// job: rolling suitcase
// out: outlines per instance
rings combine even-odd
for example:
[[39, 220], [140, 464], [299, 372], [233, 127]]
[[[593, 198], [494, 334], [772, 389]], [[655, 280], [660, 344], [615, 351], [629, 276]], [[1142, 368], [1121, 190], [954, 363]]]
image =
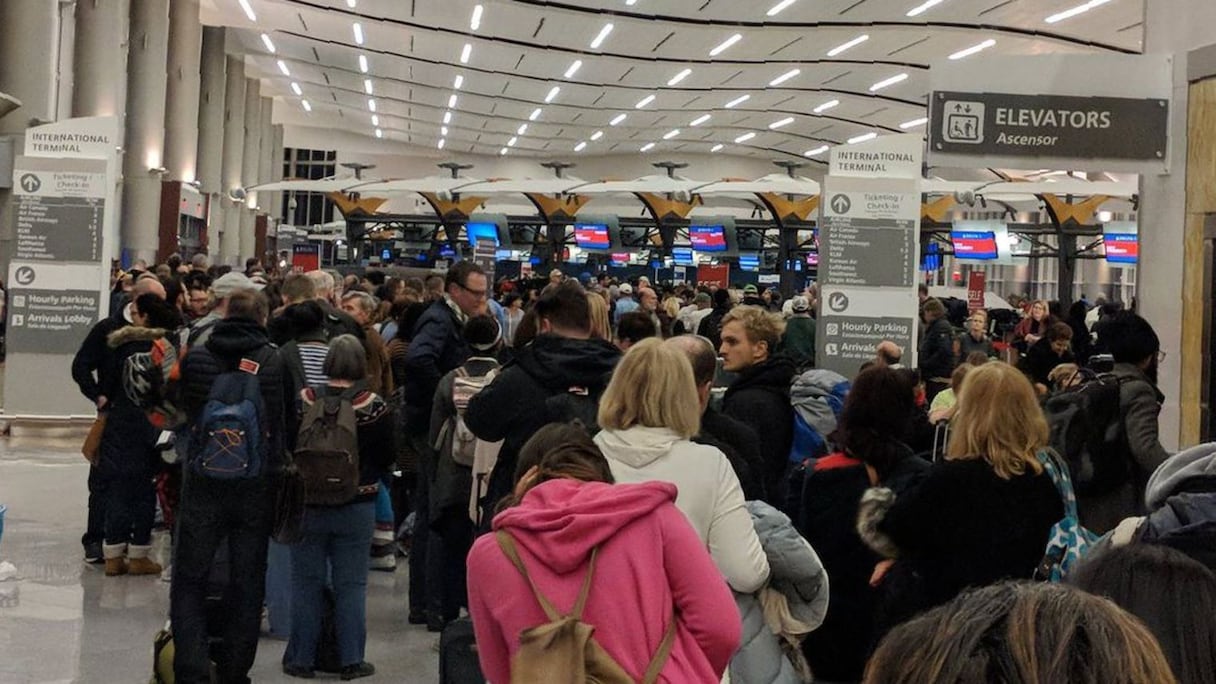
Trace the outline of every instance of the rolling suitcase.
[[485, 684], [486, 680], [481, 672], [472, 622], [465, 617], [449, 623], [444, 629], [440, 637], [439, 684]]

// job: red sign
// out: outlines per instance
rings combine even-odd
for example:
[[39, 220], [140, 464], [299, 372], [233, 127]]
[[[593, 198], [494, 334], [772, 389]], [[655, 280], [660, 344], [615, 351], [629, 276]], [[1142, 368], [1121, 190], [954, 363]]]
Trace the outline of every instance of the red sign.
[[320, 269], [320, 245], [311, 243], [307, 244], [296, 244], [292, 246], [292, 256], [291, 263], [293, 271], [302, 272], [307, 272]]
[[723, 288], [729, 287], [729, 264], [714, 265], [701, 265], [697, 270], [697, 279], [700, 284], [708, 284], [713, 283]]
[[984, 272], [973, 271], [969, 273], [967, 294], [968, 304], [968, 311], [973, 312], [979, 309], [985, 309], [985, 301], [986, 281]]

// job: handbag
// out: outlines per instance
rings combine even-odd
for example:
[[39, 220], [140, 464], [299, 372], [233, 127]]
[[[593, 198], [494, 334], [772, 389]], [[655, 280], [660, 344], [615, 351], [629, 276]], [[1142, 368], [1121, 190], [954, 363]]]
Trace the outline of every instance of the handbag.
[[293, 462], [285, 467], [278, 480], [275, 504], [272, 537], [276, 542], [287, 545], [299, 543], [303, 538], [303, 523], [305, 511], [303, 479]]
[[89, 430], [82, 446], [81, 452], [83, 456], [90, 464], [97, 465], [98, 456], [102, 437], [106, 424], [108, 413], [104, 412], [99, 412]]
[[1038, 452], [1037, 457], [1060, 494], [1065, 510], [1064, 517], [1052, 527], [1044, 555], [1034, 573], [1034, 579], [1041, 581], [1060, 582], [1086, 553], [1090, 547], [1098, 541], [1099, 536], [1082, 526], [1079, 520], [1075, 494], [1067, 467], [1055, 450], [1048, 449]]

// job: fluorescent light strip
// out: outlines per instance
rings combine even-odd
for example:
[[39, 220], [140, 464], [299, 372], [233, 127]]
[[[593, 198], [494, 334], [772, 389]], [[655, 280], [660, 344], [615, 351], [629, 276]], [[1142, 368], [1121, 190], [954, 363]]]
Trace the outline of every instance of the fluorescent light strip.
[[378, 139], [383, 137], [383, 133], [381, 129], [377, 128], [376, 130], [375, 128], [375, 135]]
[[863, 34], [828, 51], [827, 55], [830, 57], [835, 57], [848, 50], [867, 41], [869, 38], [869, 34]]
[[782, 0], [767, 11], [767, 16], [775, 16], [796, 2], [796, 0]]
[[717, 152], [723, 149], [724, 148], [724, 144], [719, 143], [714, 145], [711, 149], [711, 153]]
[[801, 73], [800, 69], [795, 68], [779, 76], [771, 81], [769, 85], [771, 87], [775, 87], [797, 76]]
[[680, 134], [680, 129], [675, 129], [663, 135], [663, 140], [669, 140], [676, 137]]
[[517, 130], [517, 135], [525, 135], [528, 128], [528, 124], [524, 122]]
[[535, 121], [541, 116], [542, 112], [542, 108], [535, 108], [529, 117], [529, 121]]
[[441, 150], [444, 148], [445, 144], [445, 139], [441, 138], [437, 144], [437, 148]]
[[905, 130], [923, 125], [927, 123], [928, 119], [924, 117], [904, 122], [899, 125], [900, 128]]
[[310, 104], [307, 100], [301, 100], [301, 105], [305, 112], [311, 112], [312, 108]]
[[727, 109], [733, 108], [738, 105], [750, 99], [750, 95], [743, 95], [733, 100], [732, 100], [724, 105]]
[[375, 128], [380, 126], [380, 121], [378, 115], [373, 114], [371, 118], [372, 124]]
[[481, 21], [484, 10], [483, 5], [479, 4], [473, 8], [470, 25], [471, 30], [476, 31], [480, 28]]
[[356, 44], [361, 45], [364, 43], [364, 36], [361, 24], [357, 22], [352, 24], [352, 29], [354, 37]]
[[246, 15], [250, 21], [256, 22], [257, 18], [248, 0], [238, 0], [239, 4]]
[[568, 79], [572, 78], [577, 72], [583, 64], [581, 60], [575, 60], [568, 68], [564, 74], [564, 78]]
[[548, 93], [545, 98], [545, 103], [550, 103], [557, 97], [560, 92], [560, 87], [554, 85]]
[[668, 86], [674, 86], [683, 81], [686, 77], [690, 75], [692, 71], [690, 68], [685, 68], [670, 79], [667, 83]]
[[613, 118], [610, 122], [610, 126], [615, 126], [621, 123], [626, 120], [627, 116], [626, 114], [622, 113]]
[[347, 0], [347, 4], [349, 8], [353, 9], [356, 8], [357, 4], [357, 0]]
[[655, 147], [655, 143], [652, 142], [647, 144], [640, 148], [640, 152], [647, 152]]
[[359, 70], [363, 73], [368, 73], [369, 69], [368, 61], [366, 56], [361, 53], [358, 57]]
[[590, 138], [591, 141], [597, 141], [603, 137], [603, 131], [597, 131], [591, 135]]
[[445, 125], [451, 123], [452, 117], [452, 111], [446, 111], [444, 115], [442, 120]]
[[364, 86], [366, 94], [371, 95], [374, 93], [373, 83], [371, 79], [364, 79]]
[[883, 89], [901, 82], [908, 78], [908, 73], [901, 73], [872, 85], [869, 89], [870, 92], [876, 92]]
[[653, 94], [647, 96], [640, 101], [635, 105], [635, 109], [641, 109], [652, 103], [657, 97]]
[[949, 55], [949, 60], [959, 60], [971, 56], [996, 45], [995, 39], [988, 39], [976, 45], [959, 51]]
[[626, 0], [625, 4], [628, 6], [631, 6], [636, 4], [637, 0]]
[[518, 137], [514, 136], [508, 140], [507, 145], [509, 147], [513, 147], [518, 141]]
[[593, 40], [590, 45], [591, 49], [596, 49], [600, 47], [604, 41], [613, 30], [613, 24], [607, 23], [601, 30]]
[[839, 100], [834, 99], [824, 103], [814, 108], [813, 111], [816, 114], [820, 114], [833, 108], [840, 104]]
[[926, 0], [922, 4], [914, 8], [907, 12], [906, 16], [913, 17], [920, 15], [929, 9], [943, 2], [943, 0]]
[[585, 142], [579, 142], [574, 148], [574, 152], [581, 152], [587, 147], [587, 143]]
[[694, 127], [703, 124], [707, 122], [711, 119], [711, 115], [705, 114], [690, 122], [690, 126]]
[[272, 53], [272, 54], [276, 52], [276, 49], [269, 35], [265, 33], [261, 33], [261, 39], [268, 52]]
[[376, 112], [376, 101], [369, 98], [367, 103], [369, 111]]
[[500, 155], [502, 156], [506, 156], [509, 152], [509, 148], [505, 147], [503, 147], [500, 151]]
[[441, 126], [441, 136], [445, 137], [449, 134], [449, 130], [447, 126]]
[[284, 60], [280, 59], [281, 60], [277, 60], [277, 65], [282, 74], [286, 76], [290, 76], [290, 71]]
[[742, 35], [737, 33], [736, 33], [711, 50], [709, 54], [716, 57], [742, 39]]
[[455, 77], [454, 84], [454, 89], [458, 90], [462, 88], [464, 80], [464, 76], [459, 74]]
[[1046, 23], [1053, 24], [1073, 17], [1108, 3], [1111, 0], [1089, 0], [1089, 1], [1077, 6], [1059, 13], [1048, 16], [1045, 20]]
[[735, 144], [741, 144], [746, 142], [756, 137], [756, 132], [750, 132], [735, 138]]
[[472, 44], [466, 43], [463, 48], [460, 57], [460, 62], [463, 64], [467, 64], [470, 58], [471, 54]]
[[822, 146], [809, 150], [803, 154], [805, 155], [803, 156], [810, 157], [816, 156], [825, 152], [829, 149], [829, 145], [822, 145]]
[[292, 91], [298, 96], [302, 96], [302, 90], [298, 82], [292, 82], [290, 85]]
[[450, 109], [456, 108], [457, 100], [458, 100], [457, 95], [453, 93], [449, 98], [448, 107]]
[[772, 123], [769, 125], [769, 129], [774, 130], [781, 128], [794, 122], [796, 118], [792, 117], [787, 117]]
[[877, 137], [877, 133], [873, 132], [853, 137], [848, 139], [848, 144], [855, 144], [875, 139]]

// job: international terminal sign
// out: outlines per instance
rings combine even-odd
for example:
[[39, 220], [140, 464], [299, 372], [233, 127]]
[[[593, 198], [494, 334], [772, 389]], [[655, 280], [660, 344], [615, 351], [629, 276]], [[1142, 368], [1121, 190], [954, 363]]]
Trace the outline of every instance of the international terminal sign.
[[929, 142], [931, 152], [958, 155], [1010, 158], [1065, 157], [1080, 159], [1162, 160], [1166, 157], [1169, 104], [1165, 99], [1146, 99], [976, 92], [936, 91], [931, 96]]

